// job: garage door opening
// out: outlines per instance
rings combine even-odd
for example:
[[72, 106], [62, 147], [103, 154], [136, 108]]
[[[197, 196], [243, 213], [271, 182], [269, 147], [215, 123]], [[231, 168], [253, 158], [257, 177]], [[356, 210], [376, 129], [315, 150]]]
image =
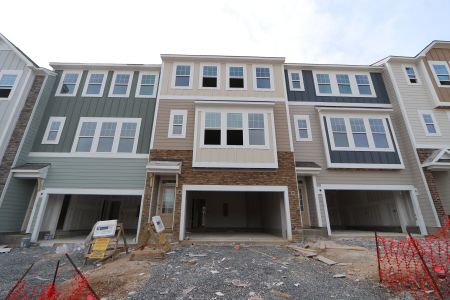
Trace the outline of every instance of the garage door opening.
[[141, 196], [133, 196], [123, 195], [119, 196], [113, 195], [63, 195], [53, 194], [49, 196], [43, 220], [39, 234], [39, 239], [44, 240], [56, 241], [61, 240], [84, 240], [91, 230], [96, 221], [117, 219], [119, 223], [123, 223], [127, 240], [131, 241], [136, 237], [140, 212]]
[[326, 197], [330, 226], [333, 233], [338, 233], [341, 231], [365, 231], [396, 232], [400, 233], [404, 232], [420, 232], [416, 225], [414, 210], [410, 197], [409, 191], [381, 191], [359, 190], [326, 190]]
[[192, 240], [217, 240], [240, 241], [283, 239], [287, 239], [286, 226], [286, 217], [283, 192], [248, 192], [206, 191], [188, 191], [186, 195], [186, 216], [185, 220], [186, 230], [186, 238]]

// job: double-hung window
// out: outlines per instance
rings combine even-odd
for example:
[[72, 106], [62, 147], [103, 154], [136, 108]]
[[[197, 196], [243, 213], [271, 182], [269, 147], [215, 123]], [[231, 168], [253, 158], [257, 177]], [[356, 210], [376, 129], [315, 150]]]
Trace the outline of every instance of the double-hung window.
[[187, 110], [171, 110], [170, 113], [169, 127], [168, 136], [170, 138], [185, 138], [186, 134]]
[[408, 81], [408, 84], [415, 85], [415, 84], [419, 84], [419, 81], [416, 72], [415, 68], [412, 66], [404, 66], [404, 70]]
[[204, 145], [221, 145], [222, 126], [221, 117], [221, 113], [219, 112], [205, 112], [205, 120], [204, 141]]
[[201, 68], [201, 81], [200, 79], [201, 84], [201, 88], [218, 88], [218, 74], [219, 70], [217, 65], [202, 65]]
[[173, 86], [179, 88], [190, 88], [191, 86], [191, 78], [193, 66], [189, 64], [177, 64], [179, 65], [175, 65], [175, 75], [174, 82]]
[[346, 74], [337, 74], [336, 77], [337, 82], [340, 94], [352, 94], [352, 91], [350, 83], [349, 76]]
[[60, 139], [66, 118], [67, 117], [50, 117], [42, 142], [42, 144], [58, 144]]
[[431, 62], [432, 68], [435, 75], [435, 77], [440, 86], [450, 86], [450, 73], [448, 65], [446, 62]]
[[256, 89], [271, 89], [271, 69], [268, 67], [255, 67], [255, 75], [256, 85]]
[[158, 73], [152, 72], [140, 72], [135, 96], [138, 98], [145, 98], [154, 97], [156, 96], [157, 74]]
[[319, 92], [323, 94], [331, 94], [332, 92], [330, 78], [329, 74], [316, 74], [316, 76], [318, 87]]
[[289, 71], [289, 76], [290, 90], [297, 91], [302, 91], [304, 90], [302, 82], [302, 75], [301, 71]]
[[227, 141], [227, 145], [243, 145], [243, 120], [242, 113], [227, 113], [227, 134], [226, 139]]
[[386, 129], [384, 125], [384, 123], [382, 119], [374, 119], [370, 118], [369, 121], [370, 126], [372, 133], [375, 148], [389, 148], [389, 144], [388, 142]]
[[355, 147], [360, 148], [368, 148], [369, 144], [366, 130], [364, 122], [364, 119], [360, 118], [350, 118], [350, 122], [354, 143]]
[[84, 96], [95, 97], [102, 97], [103, 95], [104, 88], [107, 75], [107, 72], [94, 71], [90, 71], [88, 74], [86, 82], [83, 91], [82, 95]]
[[249, 146], [250, 145], [265, 145], [265, 129], [264, 114], [262, 113], [248, 113]]
[[423, 127], [427, 136], [441, 136], [440, 131], [433, 112], [431, 111], [419, 111], [420, 116]]
[[116, 118], [81, 118], [72, 150], [72, 152], [89, 153], [135, 153], [136, 151], [140, 125], [140, 119]]
[[61, 77], [56, 96], [75, 96], [77, 93], [78, 87], [81, 79], [82, 71], [64, 71]]
[[355, 77], [359, 92], [362, 95], [371, 95], [372, 93], [369, 80], [368, 75], [355, 75]]
[[344, 148], [349, 147], [349, 143], [347, 135], [347, 130], [345, 120], [344, 118], [338, 118], [332, 117], [334, 118], [330, 118], [330, 120], [332, 131], [333, 138], [335, 147], [342, 147]]
[[131, 71], [116, 71], [114, 73], [109, 94], [109, 97], [128, 97], [130, 92], [132, 79], [133, 79], [133, 72]]
[[5, 99], [9, 99], [12, 97], [17, 81], [18, 83], [19, 72], [17, 71], [0, 71], [0, 100]]
[[228, 88], [235, 89], [244, 89], [246, 85], [245, 80], [245, 70], [243, 66], [229, 66], [228, 69]]
[[310, 120], [308, 115], [297, 115], [295, 116], [294, 117], [294, 122], [296, 134], [296, 140], [299, 141], [312, 141], [312, 138], [310, 124]]

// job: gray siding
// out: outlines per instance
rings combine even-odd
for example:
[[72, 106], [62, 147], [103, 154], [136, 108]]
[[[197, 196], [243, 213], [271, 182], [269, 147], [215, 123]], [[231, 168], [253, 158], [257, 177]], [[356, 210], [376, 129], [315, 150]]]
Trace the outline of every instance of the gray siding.
[[[391, 136], [392, 143], [394, 146], [395, 152], [368, 151], [333, 151], [331, 148], [330, 138], [328, 133], [326, 119], [327, 118], [323, 117], [324, 124], [326, 137], [328, 145], [327, 145], [330, 156], [331, 163], [347, 163], [370, 164], [401, 164], [400, 158], [397, 147], [397, 146]], [[391, 129], [388, 121], [387, 121], [391, 135], [393, 137], [393, 133]]]
[[371, 72], [370, 74], [374, 87], [377, 97], [347, 97], [325, 96], [317, 96], [316, 94], [314, 82], [313, 75], [312, 71], [307, 70], [303, 70], [302, 73], [305, 89], [305, 91], [291, 91], [289, 83], [288, 73], [285, 69], [285, 76], [288, 99], [288, 101], [311, 102], [324, 102], [347, 103], [363, 103], [384, 104], [388, 104], [390, 103], [382, 77], [382, 73], [377, 73]]
[[[103, 97], [81, 97], [88, 71], [84, 71], [81, 80], [76, 97], [62, 97], [54, 96], [62, 73], [59, 71], [58, 77], [53, 87], [48, 105], [39, 127], [36, 140], [34, 141], [33, 152], [70, 152], [72, 147], [80, 117], [108, 117], [131, 118], [141, 118], [141, 125], [137, 150], [137, 153], [148, 153], [149, 150], [156, 98], [134, 98], [139, 74], [139, 71], [134, 72], [133, 80], [129, 97], [111, 98], [107, 97], [111, 83], [113, 73], [111, 70], [108, 74]], [[41, 144], [42, 140], [48, 121], [51, 116], [65, 116], [66, 120], [59, 144], [55, 145], [45, 145]]]
[[50, 163], [51, 165], [46, 179], [44, 184], [44, 188], [68, 188], [91, 189], [144, 189], [146, 174], [146, 168], [147, 158], [68, 158], [30, 157], [27, 162], [34, 163]]

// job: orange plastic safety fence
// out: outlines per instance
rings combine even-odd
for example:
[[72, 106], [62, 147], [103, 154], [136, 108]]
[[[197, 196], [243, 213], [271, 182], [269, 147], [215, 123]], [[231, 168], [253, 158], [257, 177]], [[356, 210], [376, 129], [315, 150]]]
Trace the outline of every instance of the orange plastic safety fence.
[[446, 223], [437, 233], [425, 238], [414, 238], [410, 236], [405, 240], [395, 240], [377, 236], [378, 257], [380, 281], [390, 289], [397, 293], [408, 292], [417, 299], [450, 299], [449, 282], [450, 259], [449, 246], [449, 234], [450, 223]]

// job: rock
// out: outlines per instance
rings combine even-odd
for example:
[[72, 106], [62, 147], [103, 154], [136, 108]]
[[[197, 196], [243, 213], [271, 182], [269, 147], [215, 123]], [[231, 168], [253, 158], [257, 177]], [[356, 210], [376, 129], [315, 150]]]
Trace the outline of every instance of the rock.
[[220, 272], [216, 270], [211, 270], [211, 273], [213, 274], [217, 274]]
[[187, 288], [182, 291], [183, 295], [187, 295], [188, 294], [193, 290], [196, 288], [194, 287], [190, 287], [188, 288]]
[[189, 253], [188, 256], [191, 257], [205, 257], [208, 255], [204, 253], [198, 254]]
[[271, 294], [277, 297], [285, 298], [287, 299], [292, 298], [292, 295], [286, 292], [284, 292], [276, 290], [271, 290]]
[[333, 278], [344, 278], [347, 276], [344, 274], [337, 274], [333, 275]]
[[136, 291], [131, 291], [127, 294], [130, 296], [137, 294], [136, 293]]
[[250, 284], [248, 282], [244, 282], [240, 280], [236, 279], [235, 279], [231, 281], [232, 284], [237, 287], [248, 287]]
[[167, 288], [166, 290], [160, 291], [159, 294], [162, 295], [166, 295], [170, 292], [169, 291]]
[[216, 294], [216, 295], [221, 297], [225, 295], [224, 293], [223, 295], [223, 293], [219, 291], [219, 292], [214, 293]]

